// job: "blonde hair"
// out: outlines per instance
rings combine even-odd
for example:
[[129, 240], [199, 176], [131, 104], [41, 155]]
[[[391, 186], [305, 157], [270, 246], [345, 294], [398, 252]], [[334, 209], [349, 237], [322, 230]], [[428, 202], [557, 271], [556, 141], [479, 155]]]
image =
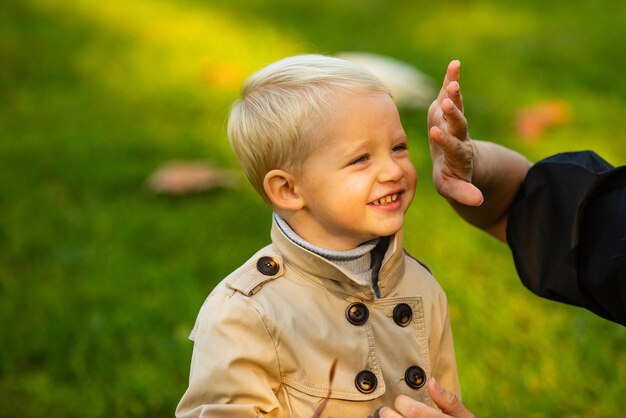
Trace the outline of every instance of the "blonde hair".
[[347, 60], [320, 55], [298, 55], [280, 60], [267, 66], [250, 76], [243, 85], [241, 99], [232, 105], [228, 123], [228, 137], [244, 173], [255, 189], [268, 201], [263, 185], [265, 175], [273, 169], [298, 170], [315, 145], [314, 125], [328, 108], [332, 93], [345, 92], [360, 94], [391, 94], [386, 86], [375, 76], [360, 66]]

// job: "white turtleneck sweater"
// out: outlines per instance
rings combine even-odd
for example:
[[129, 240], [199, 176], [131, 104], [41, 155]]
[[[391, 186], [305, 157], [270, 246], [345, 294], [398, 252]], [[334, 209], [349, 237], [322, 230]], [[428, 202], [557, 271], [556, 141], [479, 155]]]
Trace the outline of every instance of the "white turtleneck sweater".
[[361, 285], [369, 284], [373, 289], [377, 297], [379, 297], [378, 279], [378, 275], [384, 255], [388, 245], [388, 239], [384, 238], [377, 238], [363, 243], [352, 250], [344, 251], [338, 251], [322, 248], [314, 245], [305, 240], [296, 233], [279, 214], [274, 213], [274, 217], [278, 225], [288, 238], [301, 247], [326, 259], [336, 265], [353, 273], [358, 278], [357, 282]]

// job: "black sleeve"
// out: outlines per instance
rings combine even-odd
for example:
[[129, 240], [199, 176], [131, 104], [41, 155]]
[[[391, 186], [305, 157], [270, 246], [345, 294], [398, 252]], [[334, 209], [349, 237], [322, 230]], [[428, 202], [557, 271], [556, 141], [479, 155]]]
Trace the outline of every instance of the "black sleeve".
[[524, 285], [537, 295], [554, 300], [583, 307], [609, 320], [626, 325], [626, 166], [615, 168], [592, 151], [559, 154], [539, 162], [531, 168], [509, 212], [507, 228], [507, 240], [512, 251], [517, 271]]

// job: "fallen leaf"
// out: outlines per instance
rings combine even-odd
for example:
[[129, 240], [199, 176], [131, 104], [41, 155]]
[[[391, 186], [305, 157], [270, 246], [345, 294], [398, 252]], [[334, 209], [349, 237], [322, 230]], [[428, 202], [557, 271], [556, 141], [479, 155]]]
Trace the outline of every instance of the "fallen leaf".
[[519, 111], [517, 117], [517, 132], [522, 141], [530, 143], [539, 140], [545, 133], [546, 129], [552, 126], [562, 124], [570, 120], [572, 111], [569, 103], [565, 101], [556, 100], [554, 101], [547, 101], [528, 108], [525, 108]]
[[150, 189], [157, 193], [173, 195], [177, 196], [186, 194], [206, 192], [206, 191], [217, 188], [234, 188], [237, 184], [237, 174], [231, 170], [216, 168], [205, 162], [199, 161], [191, 161], [187, 162], [173, 161], [165, 164], [152, 173], [147, 180], [147, 184]]
[[311, 418], [320, 418], [330, 398], [332, 391], [332, 385], [334, 378], [337, 362], [337, 358], [335, 358], [331, 366], [329, 376], [329, 388], [328, 392], [326, 396], [320, 403], [315, 410]]

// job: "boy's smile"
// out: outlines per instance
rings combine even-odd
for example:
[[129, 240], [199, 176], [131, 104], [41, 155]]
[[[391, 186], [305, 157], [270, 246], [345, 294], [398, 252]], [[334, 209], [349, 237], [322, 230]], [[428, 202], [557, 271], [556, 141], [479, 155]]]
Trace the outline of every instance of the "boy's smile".
[[396, 193], [396, 194], [386, 196], [371, 203], [371, 204], [379, 206], [380, 205], [387, 205], [393, 202], [396, 202], [399, 196], [400, 195]]
[[304, 239], [319, 247], [336, 250], [349, 250], [364, 242], [378, 237], [391, 235], [402, 229], [404, 214], [413, 199], [416, 182], [416, 172], [409, 158], [407, 138], [400, 121], [397, 109], [392, 99], [386, 94], [365, 95], [361, 94], [338, 93], [314, 133], [318, 145], [303, 164], [295, 183], [295, 189], [304, 202], [303, 208], [289, 216], [290, 226]]

